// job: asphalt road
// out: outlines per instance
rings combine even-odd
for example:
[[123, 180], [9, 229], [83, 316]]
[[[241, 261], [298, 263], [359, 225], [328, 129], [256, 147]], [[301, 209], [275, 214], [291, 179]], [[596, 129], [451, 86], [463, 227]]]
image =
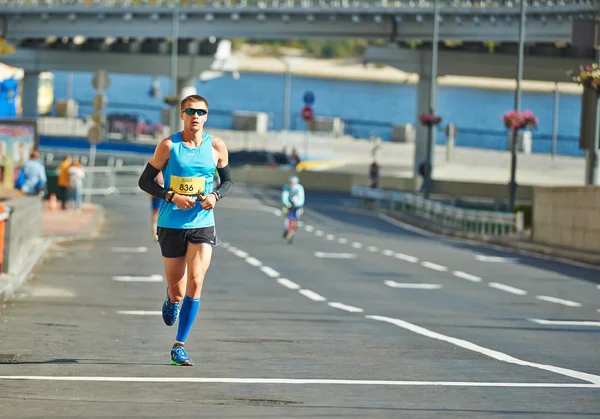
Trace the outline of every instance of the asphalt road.
[[282, 219], [277, 216], [277, 191], [237, 186], [234, 195], [220, 202], [216, 212], [218, 233], [225, 244], [216, 250], [207, 276], [199, 315], [186, 346], [197, 365], [190, 368], [169, 366], [169, 351], [177, 329], [165, 326], [159, 313], [165, 290], [160, 253], [150, 233], [150, 205], [147, 196], [111, 197], [100, 201], [107, 209], [106, 221], [94, 239], [56, 245], [20, 293], [0, 309], [0, 360], [19, 355], [15, 364], [0, 363], [0, 418], [46, 417], [110, 417], [321, 418], [325, 417], [422, 418], [553, 418], [600, 417], [600, 271], [506, 252], [411, 231], [380, 218], [340, 208], [345, 196], [309, 193], [307, 211], [293, 246], [282, 243]]

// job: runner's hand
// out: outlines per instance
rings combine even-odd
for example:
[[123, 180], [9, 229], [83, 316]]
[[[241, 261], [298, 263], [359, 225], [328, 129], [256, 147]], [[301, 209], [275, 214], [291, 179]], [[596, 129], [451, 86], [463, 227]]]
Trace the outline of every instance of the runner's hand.
[[205, 195], [201, 195], [200, 198], [201, 202], [200, 202], [203, 209], [208, 210], [213, 209], [215, 205], [216, 201], [216, 199], [215, 195], [211, 193], [212, 194]]
[[189, 196], [177, 194], [175, 194], [172, 201], [177, 207], [178, 208], [182, 210], [185, 210], [193, 208], [196, 204], [196, 197], [194, 196]]

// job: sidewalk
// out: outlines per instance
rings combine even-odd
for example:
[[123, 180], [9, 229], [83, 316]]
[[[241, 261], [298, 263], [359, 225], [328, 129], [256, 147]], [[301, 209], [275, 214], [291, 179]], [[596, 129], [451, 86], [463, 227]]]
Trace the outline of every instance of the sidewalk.
[[60, 209], [50, 210], [48, 201], [44, 201], [42, 217], [42, 237], [34, 240], [28, 259], [23, 265], [23, 270], [16, 274], [0, 274], [0, 303], [6, 301], [27, 279], [36, 266], [44, 257], [49, 247], [54, 243], [70, 240], [83, 239], [93, 236], [103, 221], [104, 210], [101, 206], [91, 203], [83, 203], [81, 212], [77, 213]]

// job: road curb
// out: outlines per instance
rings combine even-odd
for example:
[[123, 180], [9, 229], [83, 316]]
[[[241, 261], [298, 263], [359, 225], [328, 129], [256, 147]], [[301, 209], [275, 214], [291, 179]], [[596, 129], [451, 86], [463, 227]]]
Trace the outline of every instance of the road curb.
[[105, 211], [102, 206], [98, 206], [95, 214], [90, 224], [83, 232], [72, 235], [67, 235], [48, 238], [41, 237], [35, 240], [33, 248], [29, 254], [29, 259], [25, 264], [24, 270], [16, 274], [0, 274], [0, 302], [6, 302], [14, 293], [27, 279], [39, 263], [43, 261], [51, 245], [55, 243], [60, 243], [68, 241], [85, 239], [90, 238], [101, 225], [103, 221]]

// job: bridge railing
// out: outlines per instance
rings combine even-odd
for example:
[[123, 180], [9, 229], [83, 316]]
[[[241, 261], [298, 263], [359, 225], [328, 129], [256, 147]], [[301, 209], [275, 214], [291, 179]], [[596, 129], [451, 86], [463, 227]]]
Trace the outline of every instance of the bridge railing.
[[423, 198], [417, 195], [396, 191], [369, 188], [354, 185], [352, 189], [352, 196], [368, 201], [369, 200], [375, 201], [377, 207], [392, 212], [402, 212], [451, 228], [473, 233], [500, 236], [515, 233], [522, 233], [524, 226], [524, 217], [522, 212], [517, 212], [516, 214], [492, 211], [485, 211], [459, 208]]
[[[433, 0], [180, 0], [180, 6], [186, 8], [203, 7], [222, 8], [238, 8], [266, 9], [270, 8], [319, 9], [336, 9], [345, 8], [360, 9], [417, 8], [422, 9], [433, 8]], [[15, 8], [62, 8], [87, 7], [109, 8], [154, 7], [169, 8], [175, 6], [177, 0], [0, 0], [0, 6]], [[520, 8], [520, 0], [440, 0], [441, 7], [456, 8], [491, 8], [516, 9]], [[593, 4], [592, 0], [527, 0], [531, 7], [572, 6], [585, 6]]]

